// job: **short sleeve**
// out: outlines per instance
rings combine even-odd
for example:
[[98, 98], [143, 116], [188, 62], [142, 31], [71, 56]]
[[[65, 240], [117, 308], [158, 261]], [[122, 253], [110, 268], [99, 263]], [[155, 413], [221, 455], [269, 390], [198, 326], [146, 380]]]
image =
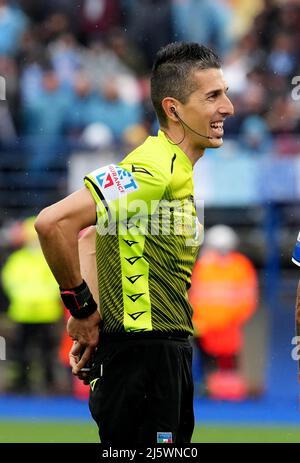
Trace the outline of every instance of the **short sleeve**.
[[128, 218], [138, 213], [142, 215], [150, 215], [158, 202], [162, 199], [169, 180], [167, 176], [155, 166], [136, 163], [121, 163], [118, 165], [110, 164], [95, 170], [86, 176], [84, 180], [86, 186], [91, 192], [96, 203], [98, 218], [107, 214], [109, 219], [114, 216], [117, 221], [126, 216]]

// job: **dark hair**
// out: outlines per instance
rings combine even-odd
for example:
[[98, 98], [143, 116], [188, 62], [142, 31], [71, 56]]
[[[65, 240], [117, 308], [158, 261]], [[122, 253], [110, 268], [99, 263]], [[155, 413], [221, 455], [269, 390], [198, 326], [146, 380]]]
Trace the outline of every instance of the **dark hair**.
[[213, 68], [221, 68], [219, 57], [210, 49], [197, 43], [181, 42], [175, 42], [162, 47], [158, 52], [152, 69], [151, 82], [151, 97], [153, 105], [161, 125], [167, 125], [167, 118], [161, 103], [164, 98], [169, 96], [175, 98], [184, 104], [191, 93], [197, 89], [196, 84], [193, 78], [192, 71]]

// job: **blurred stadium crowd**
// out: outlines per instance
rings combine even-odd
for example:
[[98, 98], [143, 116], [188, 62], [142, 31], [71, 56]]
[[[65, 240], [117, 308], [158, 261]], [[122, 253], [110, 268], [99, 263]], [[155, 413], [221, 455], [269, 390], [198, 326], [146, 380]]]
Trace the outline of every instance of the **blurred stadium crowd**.
[[[296, 196], [295, 171], [300, 155], [299, 133], [300, 127], [300, 108], [296, 84], [291, 80], [300, 73], [300, 0], [129, 0], [53, 0], [46, 2], [35, 0], [0, 0], [0, 76], [5, 79], [5, 100], [0, 101], [0, 206], [3, 211], [0, 220], [0, 265], [12, 250], [24, 245], [19, 219], [26, 218], [66, 194], [69, 162], [74, 152], [96, 153], [98, 165], [101, 153], [110, 150], [119, 158], [158, 129], [149, 94], [149, 77], [154, 56], [159, 48], [169, 42], [181, 40], [201, 42], [215, 49], [222, 57], [224, 73], [230, 88], [229, 92], [235, 106], [236, 115], [225, 122], [226, 141], [218, 156], [226, 162], [215, 169], [220, 176], [226, 177], [225, 164], [235, 177], [227, 189], [218, 188], [223, 196], [229, 193], [236, 182], [239, 187], [232, 203], [230, 194], [226, 209], [205, 209], [206, 224], [227, 223], [240, 231], [241, 248], [254, 262], [258, 268], [268, 268], [270, 280], [259, 276], [261, 285], [267, 286], [267, 303], [276, 300], [277, 293], [268, 291], [277, 282], [279, 259], [290, 261], [289, 256], [281, 256], [279, 238], [273, 234], [270, 241], [275, 252], [268, 253], [261, 232], [280, 228], [289, 214], [296, 230], [299, 224], [294, 213], [276, 208], [287, 192], [294, 205], [300, 194], [300, 180]], [[240, 209], [232, 209], [247, 183], [235, 168], [234, 159], [241, 160], [282, 160], [280, 169], [269, 170], [269, 180], [275, 189], [285, 184], [285, 191], [263, 211], [259, 209], [252, 211], [250, 202]], [[280, 239], [290, 244], [297, 237], [281, 231]], [[7, 307], [5, 296], [0, 293], [0, 310]], [[246, 174], [251, 174], [254, 165], [245, 163]], [[9, 335], [10, 327], [4, 323], [1, 329]], [[258, 191], [254, 186], [249, 197], [253, 198]], [[285, 291], [285, 304], [291, 303]], [[259, 371], [258, 383], [262, 384], [262, 375]], [[249, 227], [243, 235], [243, 226]], [[280, 173], [288, 174], [284, 180]], [[206, 165], [203, 159], [203, 173]]]
[[[292, 78], [299, 74], [299, 29], [300, 5], [298, 0], [215, 0], [165, 0], [53, 0], [45, 5], [35, 0], [0, 0], [0, 58], [1, 94], [5, 89], [6, 99], [0, 102], [0, 138], [2, 194], [0, 204], [5, 209], [16, 208], [5, 212], [8, 217], [23, 211], [17, 209], [21, 204], [26, 215], [31, 214], [64, 193], [67, 163], [73, 151], [103, 149], [113, 146], [119, 157], [157, 130], [157, 122], [149, 97], [149, 76], [154, 56], [159, 47], [171, 41], [182, 40], [201, 42], [214, 48], [222, 57], [225, 75], [230, 85], [230, 95], [235, 105], [236, 116], [226, 121], [226, 141], [220, 155], [235, 158], [296, 158], [299, 151], [299, 112], [297, 80], [292, 84]], [[29, 187], [27, 193], [18, 191], [21, 184]], [[30, 200], [24, 201], [29, 194]]]
[[[258, 156], [275, 151], [281, 155], [296, 155], [300, 151], [297, 136], [300, 121], [299, 104], [291, 98], [291, 78], [299, 74], [300, 6], [298, 1], [261, 1], [217, 0], [213, 2], [206, 0], [108, 0], [53, 0], [44, 4], [35, 0], [18, 1], [0, 0], [0, 75], [5, 78], [7, 101], [1, 103], [0, 146], [23, 141], [30, 154], [29, 167], [42, 170], [54, 162], [58, 151], [70, 149], [78, 144], [105, 145], [117, 142], [137, 142], [157, 128], [153, 111], [149, 102], [149, 73], [156, 50], [165, 43], [176, 40], [192, 40], [212, 46], [223, 58], [225, 75], [230, 83], [230, 93], [236, 107], [236, 117], [227, 123], [226, 132], [242, 150]], [[62, 140], [69, 143], [63, 147]]]

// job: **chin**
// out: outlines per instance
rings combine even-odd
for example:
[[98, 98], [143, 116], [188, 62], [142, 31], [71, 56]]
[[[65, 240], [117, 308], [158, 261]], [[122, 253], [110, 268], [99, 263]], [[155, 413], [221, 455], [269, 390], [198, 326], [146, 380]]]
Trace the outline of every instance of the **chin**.
[[210, 146], [208, 147], [213, 148], [218, 148], [222, 146], [223, 144], [223, 138], [219, 138], [221, 139], [216, 139], [210, 140]]

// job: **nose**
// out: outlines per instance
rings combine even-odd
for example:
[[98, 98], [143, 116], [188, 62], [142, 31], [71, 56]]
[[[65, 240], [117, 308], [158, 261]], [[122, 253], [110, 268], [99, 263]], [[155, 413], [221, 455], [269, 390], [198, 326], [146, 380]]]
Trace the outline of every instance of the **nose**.
[[219, 111], [222, 115], [223, 117], [230, 116], [234, 115], [234, 107], [231, 101], [227, 95], [224, 95], [224, 100], [222, 105], [219, 109]]

